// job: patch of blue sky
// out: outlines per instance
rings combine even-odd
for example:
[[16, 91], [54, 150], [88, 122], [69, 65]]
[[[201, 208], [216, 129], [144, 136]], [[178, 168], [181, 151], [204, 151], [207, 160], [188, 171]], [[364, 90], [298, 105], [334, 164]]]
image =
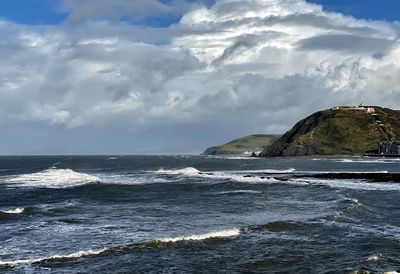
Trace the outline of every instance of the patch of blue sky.
[[[56, 25], [64, 22], [68, 15], [67, 13], [63, 13], [57, 8], [61, 0], [0, 0], [0, 18], [17, 23], [31, 25], [45, 24]], [[326, 11], [331, 11], [338, 12], [358, 18], [374, 20], [396, 21], [400, 21], [400, 0], [310, 0], [306, 2], [321, 4]], [[178, 23], [181, 18], [182, 14], [176, 14], [172, 15], [156, 15], [152, 17], [148, 17], [139, 21], [133, 21], [129, 18], [124, 18], [121, 20], [137, 25], [156, 27], [166, 27]], [[186, 0], [189, 2], [202, 4], [208, 6], [212, 6], [216, 0]], [[173, 0], [159, 0], [166, 4], [170, 4]]]
[[400, 0], [307, 0], [307, 2], [319, 4], [323, 5], [325, 11], [330, 11], [337, 12], [352, 16], [356, 18], [363, 19], [375, 20], [394, 21], [400, 21]]
[[58, 24], [63, 22], [67, 16], [67, 14], [59, 12], [56, 7], [57, 0], [49, 1], [51, 0], [0, 0], [0, 18], [13, 22], [20, 24], [33, 25], [39, 25]]

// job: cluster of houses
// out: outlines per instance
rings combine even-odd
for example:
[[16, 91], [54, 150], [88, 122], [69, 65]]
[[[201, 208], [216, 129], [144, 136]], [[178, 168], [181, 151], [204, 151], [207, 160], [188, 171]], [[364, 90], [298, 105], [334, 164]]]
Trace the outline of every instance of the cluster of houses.
[[400, 141], [386, 141], [380, 143], [379, 146], [378, 154], [381, 155], [387, 155], [400, 156]]

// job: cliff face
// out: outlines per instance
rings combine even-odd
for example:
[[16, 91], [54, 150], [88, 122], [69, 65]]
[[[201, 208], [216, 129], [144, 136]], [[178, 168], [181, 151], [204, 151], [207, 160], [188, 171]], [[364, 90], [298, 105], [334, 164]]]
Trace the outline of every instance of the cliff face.
[[242, 154], [246, 152], [253, 152], [262, 151], [262, 150], [280, 137], [280, 135], [270, 135], [258, 134], [256, 135], [252, 135], [248, 136], [238, 139], [232, 141], [226, 144], [220, 146], [216, 146], [208, 148], [207, 150], [203, 152], [203, 155], [211, 155]]
[[377, 107], [373, 107], [372, 110], [364, 109], [340, 108], [321, 111], [313, 114], [297, 123], [292, 129], [287, 132], [280, 138], [264, 149], [260, 155], [262, 157], [291, 156], [322, 155], [338, 155], [342, 154], [353, 155], [375, 152], [378, 148], [379, 142], [390, 140], [400, 140], [400, 112], [385, 108]]

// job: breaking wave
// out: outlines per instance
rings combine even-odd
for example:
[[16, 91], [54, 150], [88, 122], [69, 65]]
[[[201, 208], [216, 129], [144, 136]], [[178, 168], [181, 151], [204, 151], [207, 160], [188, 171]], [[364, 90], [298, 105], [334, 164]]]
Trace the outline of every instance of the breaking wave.
[[375, 263], [377, 262], [384, 261], [384, 257], [380, 254], [378, 255], [372, 255], [368, 257], [367, 257], [365, 261], [370, 262], [375, 262]]
[[166, 175], [179, 175], [192, 176], [196, 176], [200, 174], [201, 173], [198, 169], [191, 167], [186, 167], [188, 168], [179, 169], [167, 170], [161, 169], [156, 172], [156, 173]]
[[168, 170], [161, 169], [155, 172], [160, 175], [172, 175], [177, 176], [196, 177], [212, 179], [229, 180], [237, 182], [252, 183], [273, 183], [281, 181], [272, 177], [264, 176], [256, 176], [251, 174], [263, 173], [270, 174], [280, 174], [291, 173], [295, 171], [294, 169], [280, 170], [269, 169], [261, 170], [247, 170], [225, 171], [220, 171], [202, 172], [196, 168], [190, 167], [180, 169]]
[[[275, 183], [302, 186], [314, 185], [327, 186], [333, 188], [341, 188], [359, 190], [369, 190], [392, 191], [400, 191], [400, 184], [392, 183], [383, 183], [371, 182], [361, 179], [328, 179], [304, 177], [293, 178], [287, 177], [272, 177], [268, 175], [274, 175], [294, 173], [296, 170], [292, 168], [284, 170], [267, 169], [263, 170], [246, 170], [224, 171], [216, 171], [204, 172], [192, 167], [186, 167], [188, 168], [167, 170], [161, 169], [155, 172], [160, 175], [166, 175], [192, 177], [221, 180], [227, 180], [244, 183]], [[389, 171], [379, 171], [367, 172], [352, 172], [352, 174], [387, 174]], [[341, 174], [341, 172], [318, 172], [321, 174]], [[298, 174], [314, 174], [315, 172], [310, 171], [308, 172], [301, 172]]]
[[111, 157], [107, 158], [107, 160], [117, 160], [120, 158], [116, 157]]
[[16, 209], [5, 210], [1, 210], [0, 212], [7, 214], [20, 214], [24, 212], [26, 210], [23, 208], [14, 208]]
[[344, 180], [336, 179], [330, 180], [322, 179], [301, 178], [297, 179], [292, 179], [287, 182], [296, 184], [301, 183], [312, 185], [327, 186], [333, 188], [341, 188], [357, 190], [386, 191], [400, 191], [400, 184], [396, 183], [377, 183], [367, 182], [362, 180], [358, 180], [342, 179]]
[[289, 168], [289, 169], [282, 170], [276, 169], [270, 169], [252, 170], [241, 170], [235, 172], [242, 173], [261, 173], [278, 174], [283, 174], [292, 173], [296, 171], [297, 170], [293, 168]]
[[346, 159], [336, 160], [336, 162], [345, 163], [377, 163], [381, 164], [392, 163], [398, 163], [399, 161], [399, 159], [393, 158], [385, 158], [371, 159], [366, 158], [362, 159]]
[[217, 238], [225, 238], [230, 237], [237, 236], [240, 234], [240, 230], [235, 228], [236, 229], [232, 229], [215, 232], [208, 233], [196, 235], [179, 237], [171, 238], [166, 238], [158, 240], [159, 242], [170, 243], [182, 241], [200, 241], [208, 239]]
[[292, 173], [296, 171], [294, 168], [284, 169], [285, 170], [275, 169], [271, 169], [249, 170], [244, 170], [222, 171], [211, 171], [208, 173], [202, 172], [199, 170], [193, 167], [185, 167], [187, 168], [167, 170], [161, 169], [155, 172], [159, 174], [174, 175], [184, 175], [188, 176], [209, 174], [214, 173], [212, 174], [233, 173], [241, 173], [239, 174], [245, 173], [249, 174], [258, 173], [281, 174]]
[[6, 178], [5, 183], [10, 184], [21, 187], [31, 187], [54, 188], [65, 188], [77, 186], [97, 182], [101, 182], [99, 178], [95, 176], [83, 173], [79, 173], [74, 171], [70, 169], [59, 169], [54, 167], [35, 173], [12, 176]]
[[32, 259], [21, 259], [5, 261], [0, 261], [0, 266], [7, 267], [13, 267], [18, 265], [27, 264], [36, 264], [57, 262], [73, 260], [75, 259], [107, 254], [135, 249], [146, 248], [154, 248], [163, 247], [169, 244], [182, 242], [187, 241], [200, 241], [212, 239], [224, 238], [228, 238], [240, 235], [240, 229], [234, 228], [225, 230], [207, 233], [203, 234], [199, 234], [188, 236], [181, 236], [170, 238], [164, 238], [152, 241], [141, 243], [135, 243], [124, 246], [106, 248], [95, 250], [80, 251], [73, 253], [65, 255], [54, 255], [47, 257]]
[[107, 249], [101, 249], [99, 250], [93, 250], [81, 251], [65, 255], [55, 255], [47, 257], [32, 259], [22, 259], [6, 261], [0, 261], [0, 266], [5, 266], [12, 267], [23, 264], [37, 264], [41, 263], [58, 261], [62, 261], [92, 256], [97, 255], [99, 255], [107, 251]]
[[243, 183], [272, 183], [281, 182], [275, 178], [269, 177], [245, 175], [230, 174], [224, 173], [215, 173], [211, 174], [206, 174], [201, 177], [216, 179], [229, 180], [231, 181]]
[[127, 174], [121, 173], [123, 174], [99, 174], [97, 175], [99, 179], [102, 183], [108, 184], [123, 185], [141, 185], [145, 184], [162, 183], [170, 182], [171, 181], [164, 178], [160, 178], [155, 176], [150, 176], [147, 174], [139, 174], [141, 173], [133, 174]]
[[335, 220], [339, 220], [343, 218], [346, 218], [350, 216], [355, 212], [362, 210], [364, 212], [369, 209], [361, 203], [360, 203], [358, 199], [352, 198], [345, 198], [344, 201], [347, 205], [346, 207], [334, 213], [333, 217]]

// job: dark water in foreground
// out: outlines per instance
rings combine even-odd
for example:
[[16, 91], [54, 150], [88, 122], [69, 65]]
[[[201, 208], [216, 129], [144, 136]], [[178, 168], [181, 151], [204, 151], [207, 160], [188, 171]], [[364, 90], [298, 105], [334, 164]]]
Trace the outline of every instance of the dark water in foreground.
[[376, 182], [359, 179], [318, 179], [308, 175], [323, 172], [400, 172], [400, 161], [395, 159], [388, 160], [355, 158], [347, 159], [330, 158], [324, 159], [257, 159], [215, 158], [199, 156], [137, 156], [67, 157], [0, 157], [0, 273], [260, 273], [354, 273], [359, 270], [381, 273], [400, 269], [400, 182]]

